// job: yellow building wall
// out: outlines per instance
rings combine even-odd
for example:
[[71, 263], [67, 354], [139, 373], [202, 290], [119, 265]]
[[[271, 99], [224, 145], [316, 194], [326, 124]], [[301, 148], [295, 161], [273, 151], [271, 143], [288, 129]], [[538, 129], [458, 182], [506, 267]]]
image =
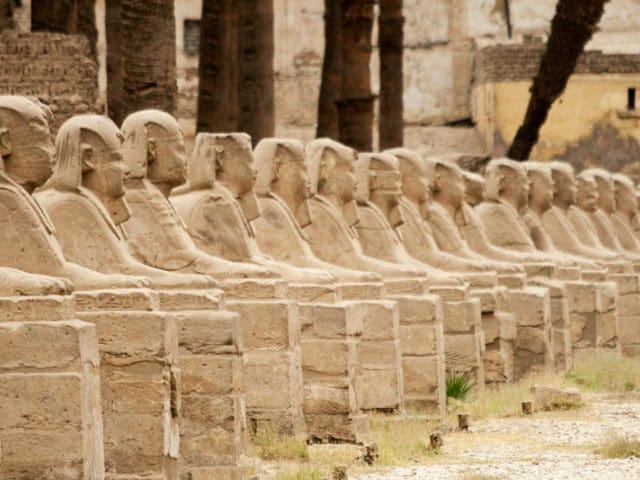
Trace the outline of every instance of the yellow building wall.
[[[640, 174], [640, 168], [636, 165], [640, 151], [640, 74], [608, 75], [576, 75], [572, 77], [563, 95], [554, 103], [547, 120], [540, 132], [540, 139], [532, 152], [531, 159], [545, 160], [564, 157], [579, 168], [583, 166], [602, 165], [609, 168], [625, 163], [624, 170], [634, 174]], [[496, 156], [504, 155], [524, 117], [530, 95], [529, 90], [531, 82], [516, 81], [477, 85], [474, 90], [474, 117], [477, 128], [485, 141], [489, 152]], [[627, 111], [627, 93], [629, 88], [637, 88], [637, 112]]]

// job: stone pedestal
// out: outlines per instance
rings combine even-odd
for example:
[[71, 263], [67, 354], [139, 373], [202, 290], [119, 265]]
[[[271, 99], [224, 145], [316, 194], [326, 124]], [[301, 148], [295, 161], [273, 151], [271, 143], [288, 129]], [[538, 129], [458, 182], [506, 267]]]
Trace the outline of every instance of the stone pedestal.
[[336, 305], [305, 304], [300, 307], [302, 333], [301, 337], [302, 357], [302, 367], [304, 386], [304, 411], [309, 436], [312, 440], [359, 442], [365, 440], [369, 431], [368, 417], [360, 408], [356, 384], [359, 362], [359, 352], [365, 312], [357, 303], [345, 303]]
[[161, 307], [176, 316], [179, 335], [179, 364], [182, 372], [181, 385], [181, 410], [179, 474], [181, 479], [243, 479], [246, 473], [240, 465], [241, 458], [246, 449], [246, 422], [244, 392], [243, 340], [240, 316], [236, 313], [219, 309], [222, 302], [222, 292], [217, 290], [198, 290], [194, 291], [159, 291]]
[[485, 383], [490, 384], [509, 382], [513, 381], [513, 360], [515, 336], [515, 320], [513, 315], [507, 311], [508, 305], [507, 297], [509, 294], [507, 288], [503, 286], [493, 286], [489, 288], [475, 288], [471, 290], [471, 297], [479, 299], [481, 308], [482, 341], [481, 348], [485, 378]]
[[402, 367], [404, 391], [404, 405], [408, 408], [424, 410], [437, 410], [442, 416], [446, 411], [445, 363], [445, 349], [442, 306], [440, 299], [436, 295], [413, 296], [389, 296], [398, 303], [400, 326], [400, 342], [402, 358]]
[[507, 300], [508, 306], [507, 310], [513, 314], [516, 321], [517, 328], [514, 355], [514, 382], [529, 374], [553, 368], [554, 364], [553, 329], [551, 321], [551, 303], [548, 289], [539, 287], [527, 287], [519, 290], [510, 290]]
[[623, 275], [610, 275], [611, 280], [616, 282], [618, 289], [618, 293], [616, 309], [617, 317], [617, 331], [619, 348], [624, 355], [633, 356], [640, 354], [640, 277], [636, 274], [631, 275], [627, 274]]
[[557, 371], [569, 371], [573, 366], [573, 357], [571, 341], [571, 328], [568, 299], [567, 298], [567, 288], [563, 282], [538, 278], [534, 278], [528, 283], [532, 286], [540, 286], [548, 289], [550, 297], [550, 312], [553, 331], [553, 346], [555, 367]]
[[[0, 324], [0, 478], [5, 479], [104, 479], [103, 431], [99, 368], [100, 361], [98, 352], [95, 327], [82, 321], [65, 319], [67, 306], [73, 303], [68, 298], [52, 297], [1, 298], [4, 323]], [[9, 304], [13, 305], [24, 322], [5, 322], [12, 310], [6, 308]], [[28, 311], [45, 313], [49, 309], [49, 316], [29, 316]]]
[[269, 301], [228, 300], [225, 304], [226, 308], [239, 314], [241, 336], [244, 345], [243, 366], [245, 401], [250, 429], [254, 432], [267, 425], [283, 433], [291, 435], [305, 435], [306, 431], [302, 405], [302, 382], [299, 312], [297, 303], [285, 300]]
[[478, 389], [483, 390], [485, 385], [484, 364], [482, 357], [482, 351], [484, 347], [484, 339], [482, 328], [481, 301], [476, 298], [470, 298], [467, 289], [463, 287], [431, 287], [430, 292], [437, 295], [442, 299], [443, 321], [445, 340], [445, 347], [446, 369], [447, 374], [468, 373]]
[[180, 388], [180, 371], [177, 367], [178, 353], [178, 326], [175, 316], [157, 310], [159, 303], [158, 295], [149, 289], [115, 290], [77, 293], [77, 318], [95, 325], [99, 345], [104, 429], [104, 444], [106, 475], [110, 479], [147, 477], [170, 480], [178, 478], [177, 465], [179, 441]]
[[598, 349], [606, 349], [617, 350], [618, 344], [616, 303], [617, 287], [614, 282], [592, 282], [582, 281], [580, 282], [567, 282], [567, 294], [571, 323], [571, 336], [574, 358], [580, 354]]

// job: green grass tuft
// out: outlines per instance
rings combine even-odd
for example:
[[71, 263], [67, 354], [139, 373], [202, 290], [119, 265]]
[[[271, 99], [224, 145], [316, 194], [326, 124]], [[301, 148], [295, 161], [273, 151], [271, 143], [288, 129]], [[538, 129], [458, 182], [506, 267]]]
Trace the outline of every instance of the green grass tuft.
[[284, 435], [273, 429], [263, 428], [259, 432], [252, 436], [252, 448], [255, 455], [263, 460], [276, 461], [306, 461], [308, 458], [308, 451], [305, 438], [301, 437], [295, 437]]
[[446, 395], [447, 399], [453, 398], [459, 400], [465, 400], [470, 392], [474, 385], [472, 381], [467, 373], [453, 373], [446, 379]]
[[630, 438], [623, 436], [612, 436], [604, 441], [603, 443], [597, 451], [602, 457], [609, 459], [640, 458], [640, 440]]
[[565, 374], [565, 378], [583, 389], [598, 392], [630, 392], [638, 390], [640, 383], [640, 358], [623, 357], [617, 354], [608, 352], [601, 352], [579, 359], [573, 369]]

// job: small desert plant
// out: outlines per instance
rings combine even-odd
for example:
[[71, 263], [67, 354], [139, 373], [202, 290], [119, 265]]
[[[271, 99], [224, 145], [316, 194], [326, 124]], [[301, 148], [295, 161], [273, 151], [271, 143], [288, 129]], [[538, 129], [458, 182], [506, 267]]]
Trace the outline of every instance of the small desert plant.
[[459, 478], [459, 480], [502, 480], [505, 478], [491, 475], [486, 475], [478, 473], [470, 472], [464, 472]]
[[593, 391], [622, 392], [635, 391], [640, 385], [640, 359], [625, 357], [612, 353], [602, 352], [578, 360], [573, 369], [565, 374], [565, 378], [585, 389]]
[[393, 418], [381, 415], [371, 415], [371, 430], [375, 434], [378, 445], [379, 456], [378, 465], [395, 466], [413, 464], [417, 462], [426, 463], [431, 459], [439, 454], [439, 450], [430, 449], [430, 434], [436, 427], [436, 422], [417, 417]]
[[472, 381], [467, 373], [453, 373], [446, 379], [446, 395], [447, 399], [453, 398], [459, 400], [465, 400], [474, 385]]
[[289, 436], [281, 434], [276, 430], [268, 427], [260, 429], [257, 433], [252, 436], [252, 446], [256, 456], [265, 460], [274, 460], [303, 461], [308, 459], [308, 454], [306, 440], [302, 437]]
[[327, 477], [326, 472], [324, 472], [318, 468], [310, 466], [302, 466], [299, 470], [282, 472], [276, 475], [276, 480], [325, 480]]
[[640, 440], [634, 439], [619, 435], [608, 437], [596, 451], [603, 457], [609, 459], [636, 458], [640, 458]]

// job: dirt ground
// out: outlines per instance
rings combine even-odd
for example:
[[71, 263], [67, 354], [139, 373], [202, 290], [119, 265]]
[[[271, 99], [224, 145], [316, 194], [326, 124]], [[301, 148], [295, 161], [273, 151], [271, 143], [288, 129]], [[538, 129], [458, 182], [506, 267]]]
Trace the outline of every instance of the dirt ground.
[[617, 435], [640, 439], [640, 395], [592, 395], [586, 395], [587, 406], [575, 411], [540, 413], [527, 417], [488, 420], [472, 426], [470, 433], [455, 432], [445, 435], [443, 451], [428, 465], [368, 470], [353, 467], [348, 478], [355, 480], [485, 480], [493, 479], [508, 480], [631, 480], [640, 479], [640, 459], [607, 460], [597, 453], [598, 447], [605, 441]]

